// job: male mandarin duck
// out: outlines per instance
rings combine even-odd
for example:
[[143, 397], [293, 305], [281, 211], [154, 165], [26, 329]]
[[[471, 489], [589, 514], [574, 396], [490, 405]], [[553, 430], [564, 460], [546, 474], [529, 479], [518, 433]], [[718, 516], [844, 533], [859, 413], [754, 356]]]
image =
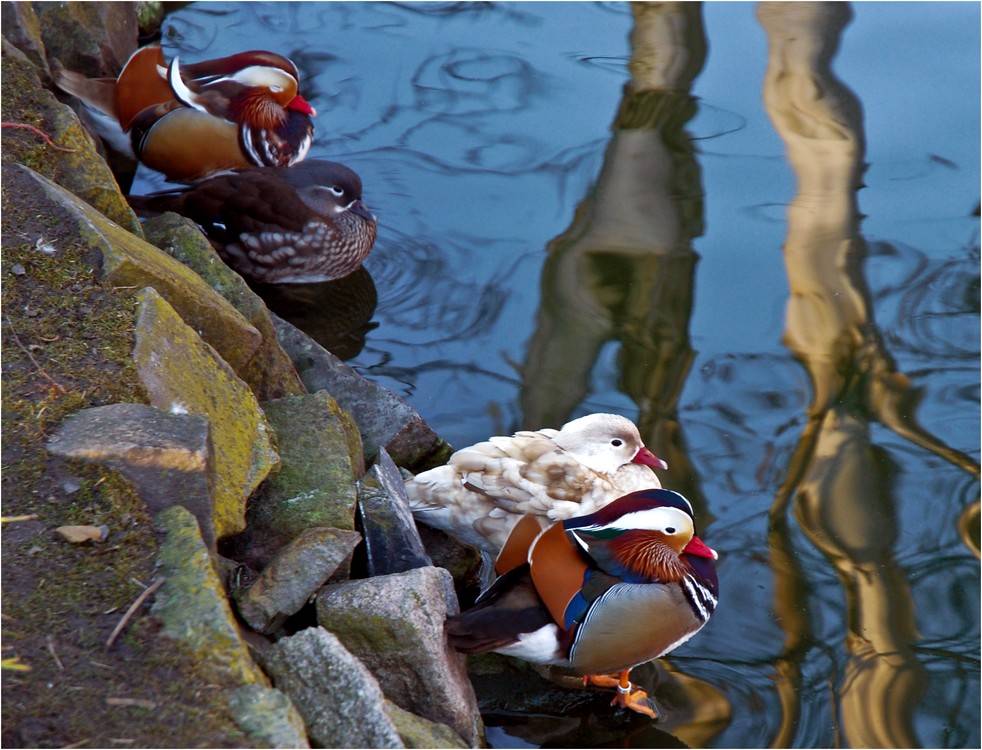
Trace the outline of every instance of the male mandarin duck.
[[81, 74], [61, 69], [55, 72], [55, 82], [61, 89], [79, 99], [89, 111], [101, 136], [117, 150], [133, 157], [176, 182], [192, 182], [224, 170], [254, 166], [290, 166], [304, 159], [312, 141], [314, 108], [299, 94], [299, 71], [290, 60], [272, 52], [257, 50], [183, 66], [176, 57], [167, 66], [160, 46], [148, 46], [134, 52], [117, 78], [88, 79]]
[[128, 196], [129, 203], [141, 214], [173, 211], [192, 219], [201, 227], [225, 262], [243, 276], [262, 282], [279, 284], [323, 282], [347, 276], [358, 269], [371, 250], [376, 236], [377, 221], [362, 199], [362, 182], [354, 171], [336, 162], [311, 159], [288, 169], [270, 167], [239, 170], [211, 177], [189, 187], [142, 196]]
[[658, 719], [654, 706], [645, 692], [632, 686], [628, 676], [633, 667], [664, 655], [688, 640], [707, 623], [718, 601], [717, 554], [696, 536], [691, 505], [680, 493], [657, 489], [637, 491], [618, 499], [594, 513], [557, 522], [542, 531], [537, 518], [526, 516], [514, 529], [495, 564], [499, 576], [470, 610], [447, 619], [446, 630], [451, 645], [465, 654], [493, 651], [533, 662], [570, 668], [584, 676], [584, 684], [618, 688], [613, 703]]
[[405, 483], [414, 517], [492, 555], [496, 555], [521, 517], [527, 514], [542, 516], [545, 523], [588, 514], [621, 496], [636, 490], [662, 487], [651, 467], [664, 468], [668, 466], [645, 446], [634, 423], [620, 415], [596, 413], [571, 421], [559, 430], [520, 431], [510, 437], [499, 436], [453, 453], [448, 464], [423, 472]]

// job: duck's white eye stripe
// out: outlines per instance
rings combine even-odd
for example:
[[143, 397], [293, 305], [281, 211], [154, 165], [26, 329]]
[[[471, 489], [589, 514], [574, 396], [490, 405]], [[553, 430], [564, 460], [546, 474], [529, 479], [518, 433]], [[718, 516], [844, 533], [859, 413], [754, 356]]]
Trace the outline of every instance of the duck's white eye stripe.
[[670, 527], [676, 529], [692, 529], [692, 520], [684, 511], [671, 507], [659, 507], [625, 514], [606, 525], [595, 524], [581, 528], [593, 531], [605, 528], [614, 528], [623, 530], [638, 529], [666, 531]]
[[263, 86], [274, 90], [277, 86], [281, 91], [291, 84], [296, 86], [296, 79], [291, 75], [280, 69], [268, 66], [256, 65], [247, 67], [235, 72], [230, 79], [247, 86]]

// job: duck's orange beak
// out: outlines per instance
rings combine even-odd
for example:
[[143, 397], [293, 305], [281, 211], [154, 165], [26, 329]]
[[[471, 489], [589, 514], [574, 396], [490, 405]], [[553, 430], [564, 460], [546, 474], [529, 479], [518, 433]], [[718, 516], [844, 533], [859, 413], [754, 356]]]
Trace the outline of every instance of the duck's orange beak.
[[295, 110], [312, 116], [316, 116], [316, 111], [302, 96], [298, 95], [287, 104], [287, 108]]
[[647, 465], [651, 467], [663, 469], [664, 470], [668, 468], [667, 464], [664, 460], [654, 455], [647, 447], [642, 446], [631, 462]]
[[718, 556], [717, 552], [704, 543], [699, 537], [693, 536], [691, 540], [681, 552], [717, 560]]

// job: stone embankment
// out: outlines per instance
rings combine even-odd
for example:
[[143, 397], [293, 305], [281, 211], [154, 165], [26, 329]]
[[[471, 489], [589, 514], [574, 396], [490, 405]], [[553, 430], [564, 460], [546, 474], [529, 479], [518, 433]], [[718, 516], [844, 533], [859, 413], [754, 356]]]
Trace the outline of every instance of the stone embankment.
[[[442, 623], [458, 606], [454, 580], [447, 568], [434, 566], [413, 525], [398, 466], [413, 472], [444, 461], [451, 450], [406, 402], [355, 372], [292, 325], [274, 316], [242, 280], [223, 265], [196, 226], [171, 214], [141, 224], [130, 210], [109, 167], [71, 108], [54, 96], [49, 75], [55, 60], [90, 75], [112, 74], [137, 44], [137, 3], [4, 3], [3, 27], [3, 213], [6, 292], [48, 293], [49, 310], [14, 304], [4, 330], [5, 354], [30, 337], [32, 320], [53, 316], [85, 317], [68, 290], [56, 289], [40, 269], [84, 259], [87, 282], [124, 311], [119, 326], [92, 335], [93, 356], [111, 345], [129, 347], [129, 361], [120, 365], [120, 391], [139, 395], [116, 403], [80, 388], [70, 409], [62, 387], [51, 403], [66, 412], [38, 438], [36, 482], [57, 469], [71, 477], [59, 486], [85, 485], [91, 468], [124, 478], [152, 525], [153, 590], [132, 617], [154, 621], [151, 642], [180, 655], [166, 679], [187, 679], [188, 691], [203, 679], [233, 720], [223, 742], [279, 747], [472, 747], [484, 745], [483, 726], [463, 657], [447, 647]], [[21, 547], [5, 532], [4, 566], [34, 565], [53, 543], [41, 528]], [[36, 591], [10, 595], [17, 616], [3, 627], [25, 630], [24, 648], [43, 626], [27, 622]], [[28, 358], [3, 371], [19, 394], [18, 367], [51, 376], [54, 364], [42, 369], [44, 344], [27, 345]], [[36, 726], [15, 715], [14, 744], [31, 744]], [[8, 420], [5, 400], [5, 466], [8, 436], [28, 434], [27, 420]], [[57, 513], [17, 501], [8, 506], [43, 520]], [[93, 547], [76, 565], [113, 565]], [[182, 746], [202, 739], [159, 735], [160, 745]], [[89, 362], [78, 360], [69, 367], [83, 384]], [[12, 685], [30, 695], [30, 675]], [[64, 726], [57, 735], [63, 741], [77, 741]], [[48, 636], [52, 654], [65, 643]], [[195, 676], [182, 677], [187, 663], [194, 662]], [[85, 601], [60, 602], [86, 611]], [[61, 148], [44, 143], [42, 132]]]

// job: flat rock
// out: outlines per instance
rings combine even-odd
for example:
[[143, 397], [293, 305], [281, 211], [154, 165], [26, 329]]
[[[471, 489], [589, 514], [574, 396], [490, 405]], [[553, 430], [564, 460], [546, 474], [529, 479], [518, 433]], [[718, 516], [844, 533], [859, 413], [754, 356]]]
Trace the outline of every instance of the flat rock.
[[309, 392], [327, 390], [354, 419], [361, 433], [366, 461], [374, 461], [380, 447], [385, 447], [395, 463], [415, 472], [446, 462], [453, 449], [434, 433], [415, 409], [392, 392], [362, 377], [358, 373], [291, 324], [273, 315], [273, 319], [279, 341], [291, 359]]
[[211, 451], [207, 418], [190, 414], [174, 414], [141, 404], [113, 404], [81, 410], [67, 418], [47, 444], [48, 450], [55, 454], [106, 466], [119, 472], [134, 485], [140, 497], [153, 513], [175, 505], [183, 505], [196, 516], [206, 546], [213, 550], [215, 541], [210, 472]]
[[298, 612], [337, 569], [340, 564], [350, 557], [352, 551], [361, 540], [361, 535], [356, 532], [330, 528], [311, 528], [305, 530], [279, 552], [248, 588], [236, 592], [235, 600], [240, 616], [256, 631], [266, 633], [276, 630], [286, 618]]
[[365, 539], [364, 566], [369, 577], [404, 572], [414, 568], [427, 567], [433, 564], [425, 550], [411, 512], [403, 478], [385, 448], [380, 448], [376, 462], [358, 484], [358, 504], [359, 528]]
[[388, 698], [407, 711], [449, 726], [472, 746], [481, 742], [482, 727], [473, 689], [467, 676], [465, 657], [450, 647], [444, 634], [444, 623], [448, 613], [458, 612], [450, 574], [445, 569], [429, 567], [415, 569], [402, 573], [329, 585], [317, 597], [317, 618], [319, 623], [337, 635], [345, 645], [378, 679]]
[[133, 357], [136, 369], [154, 407], [177, 413], [190, 413], [205, 417], [209, 420], [214, 460], [213, 486], [215, 535], [218, 539], [245, 529], [245, 502], [258, 485], [279, 463], [262, 410], [249, 388], [214, 351], [183, 320], [156, 290], [147, 288], [138, 293], [138, 308]]
[[164, 534], [158, 553], [159, 574], [167, 580], [156, 594], [152, 612], [162, 620], [162, 635], [180, 642], [198, 658], [204, 671], [211, 679], [224, 687], [232, 688], [250, 684], [269, 685], [266, 677], [253, 661], [246, 645], [242, 639], [223, 587], [213, 565], [193, 515], [183, 507], [176, 506], [157, 513], [156, 520]]
[[257, 569], [264, 567], [278, 550], [305, 529], [311, 527], [329, 527], [351, 530], [355, 529], [356, 479], [364, 472], [359, 435], [352, 420], [327, 393], [323, 392], [269, 401], [262, 405], [267, 420], [276, 435], [282, 463], [279, 471], [269, 477], [251, 500], [247, 514], [248, 525], [244, 532], [223, 544], [222, 553]]
[[264, 653], [264, 664], [279, 690], [288, 694], [305, 721], [309, 738], [314, 746], [329, 748], [400, 748], [405, 747], [394, 725], [384, 709], [384, 695], [375, 678], [356, 657], [350, 653], [336, 636], [321, 627], [311, 627], [276, 642]]
[[254, 354], [236, 373], [248, 383], [259, 400], [264, 401], [307, 393], [290, 359], [278, 343], [269, 311], [261, 298], [253, 292], [242, 278], [223, 262], [202, 232], [193, 221], [173, 213], [166, 213], [146, 221], [142, 226], [148, 241], [195, 272], [234, 307], [260, 333], [260, 341]]

